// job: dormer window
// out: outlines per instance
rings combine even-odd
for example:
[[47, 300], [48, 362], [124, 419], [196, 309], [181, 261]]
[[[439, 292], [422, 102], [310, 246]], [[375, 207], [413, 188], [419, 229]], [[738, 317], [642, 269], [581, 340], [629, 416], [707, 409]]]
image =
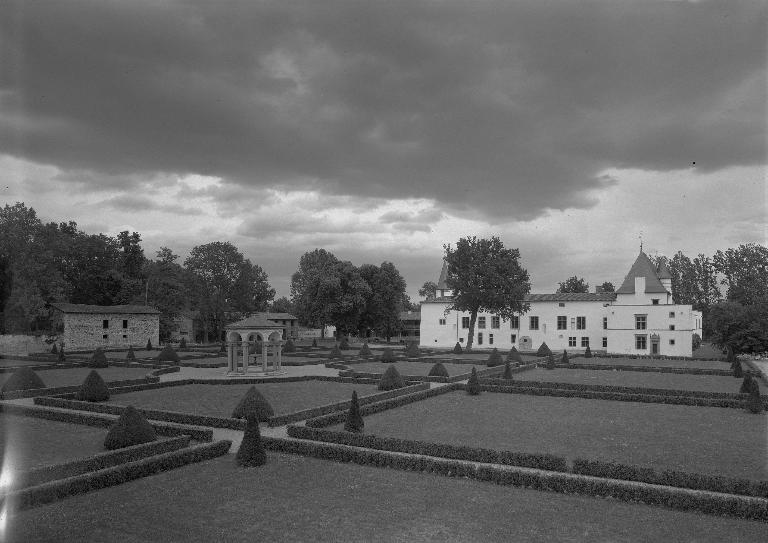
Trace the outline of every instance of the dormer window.
[[652, 305], [659, 305], [659, 299], [652, 299]]

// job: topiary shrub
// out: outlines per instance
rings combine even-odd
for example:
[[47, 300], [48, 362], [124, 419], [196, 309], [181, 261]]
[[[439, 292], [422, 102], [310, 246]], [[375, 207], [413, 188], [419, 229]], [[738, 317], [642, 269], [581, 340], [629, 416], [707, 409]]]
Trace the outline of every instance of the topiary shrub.
[[397, 370], [395, 366], [389, 366], [378, 383], [378, 390], [385, 391], [392, 390], [405, 387], [406, 385], [404, 380]]
[[226, 353], [227, 351], [226, 343], [223, 340], [220, 345], [219, 353]]
[[555, 369], [556, 366], [553, 354], [549, 353], [547, 361], [545, 365], [545, 368], [551, 370]]
[[126, 360], [136, 360], [136, 357], [133, 349], [132, 346], [129, 346], [129, 347], [126, 358], [128, 359]]
[[387, 347], [383, 351], [380, 357], [380, 362], [392, 363], [396, 361], [396, 357], [392, 348]]
[[456, 354], [462, 354], [463, 352], [462, 348], [459, 342], [457, 342], [454, 347], [453, 349], [453, 353]]
[[692, 350], [694, 351], [700, 348], [701, 344], [702, 341], [700, 336], [696, 333], [695, 332], [692, 336]]
[[58, 351], [56, 343], [54, 342], [51, 349], [51, 354], [58, 354]]
[[726, 346], [726, 351], [727, 355], [726, 358], [726, 362], [730, 363], [731, 365], [731, 369], [735, 368], [734, 367], [734, 363], [738, 360], [733, 349], [731, 346]]
[[146, 346], [146, 350], [148, 351], [152, 350], [152, 344], [150, 339], [148, 339]]
[[64, 351], [64, 345], [62, 344], [59, 350], [57, 359], [58, 361], [63, 363], [66, 359]]
[[479, 379], [477, 375], [476, 369], [473, 365], [472, 369], [471, 374], [468, 380], [466, 388], [468, 395], [479, 395], [481, 391], [480, 390], [480, 386]]
[[418, 358], [421, 354], [418, 344], [416, 342], [412, 342], [408, 344], [405, 352], [406, 356], [410, 358]]
[[512, 362], [518, 364], [523, 364], [523, 359], [521, 355], [517, 349], [513, 346], [510, 351], [507, 357], [507, 362]]
[[346, 336], [342, 338], [342, 339], [338, 346], [339, 350], [349, 350], [350, 348], [348, 340]]
[[295, 353], [296, 351], [296, 347], [293, 341], [289, 338], [283, 347], [283, 352], [288, 353]]
[[508, 380], [512, 380], [513, 378], [512, 370], [511, 365], [509, 361], [508, 360], [505, 364], [504, 371], [502, 377], [503, 379]]
[[259, 421], [253, 418], [247, 418], [246, 427], [242, 441], [236, 455], [236, 462], [238, 466], [245, 467], [257, 467], [265, 464], [267, 459], [265, 450], [260, 436]]
[[494, 348], [492, 352], [491, 352], [487, 361], [487, 367], [494, 367], [502, 365], [504, 362], [502, 357], [497, 348]]
[[538, 349], [536, 354], [540, 357], [548, 356], [553, 353], [551, 351], [545, 342], [542, 342], [541, 346]]
[[77, 399], [81, 401], [96, 402], [105, 401], [109, 399], [109, 391], [105, 382], [96, 370], [92, 370], [90, 372], [82, 384], [77, 394]]
[[46, 388], [46, 387], [42, 379], [31, 369], [27, 367], [21, 367], [13, 373], [9, 379], [2, 385], [1, 392], [7, 392], [21, 390], [29, 390]]
[[101, 348], [97, 348], [89, 361], [88, 366], [92, 368], [108, 368], [108, 362], [105, 354]]
[[561, 359], [561, 364], [569, 364], [569, 360], [566, 349], [565, 351], [564, 349]]
[[445, 367], [442, 363], [438, 362], [433, 365], [428, 374], [428, 376], [437, 377], [449, 377], [449, 373]]
[[367, 342], [365, 343], [364, 343], [359, 352], [359, 356], [363, 357], [367, 357], [372, 356], [372, 354]]
[[743, 381], [740, 388], [739, 393], [749, 393], [752, 389], [752, 383], [753, 379], [751, 373], [746, 373], [743, 378]]
[[112, 450], [155, 441], [157, 438], [155, 430], [142, 414], [132, 406], [128, 406], [108, 432], [105, 440], [104, 445], [107, 450]]
[[592, 354], [591, 350], [589, 346], [588, 345], [583, 356], [586, 358], [592, 358]]
[[757, 414], [763, 412], [763, 406], [762, 401], [759, 390], [759, 385], [756, 379], [752, 379], [750, 384], [749, 397], [746, 403], [746, 407], [749, 412]]
[[358, 398], [356, 391], [353, 391], [351, 403], [344, 426], [344, 430], [348, 432], [358, 433], [362, 433], [364, 428], [364, 422], [360, 410]]
[[170, 345], [166, 345], [159, 354], [157, 358], [157, 362], [172, 362], [179, 365], [180, 360], [178, 355], [174, 349]]
[[341, 352], [340, 348], [338, 344], [335, 344], [333, 348], [329, 353], [329, 357], [333, 359], [336, 358], [340, 358], [343, 356]]
[[315, 339], [312, 340], [312, 345], [310, 345], [314, 348], [316, 348], [318, 347], [317, 340]]
[[179, 343], [179, 350], [183, 350], [187, 348], [187, 344], [186, 340], [187, 339], [182, 337]]
[[742, 378], [744, 374], [743, 373], [742, 367], [740, 362], [737, 358], [733, 364], [733, 373], [734, 377], [738, 378]]
[[272, 407], [263, 395], [253, 386], [251, 386], [235, 408], [232, 414], [232, 418], [237, 418], [254, 419], [258, 421], [264, 422], [274, 415], [274, 411]]

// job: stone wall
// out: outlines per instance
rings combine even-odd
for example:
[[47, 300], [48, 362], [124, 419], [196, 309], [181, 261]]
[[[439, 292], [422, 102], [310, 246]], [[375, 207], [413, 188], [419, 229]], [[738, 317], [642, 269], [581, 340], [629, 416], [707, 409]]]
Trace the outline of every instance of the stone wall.
[[50, 352], [52, 345], [45, 342], [46, 337], [42, 336], [12, 335], [0, 335], [0, 354], [7, 355], [23, 355], [31, 353], [39, 353]]
[[69, 313], [61, 315], [64, 330], [61, 336], [67, 350], [79, 350], [92, 349], [96, 347], [109, 348], [126, 348], [130, 345], [137, 347], [144, 347], [149, 339], [154, 347], [159, 345], [159, 316], [155, 314], [75, 313]]

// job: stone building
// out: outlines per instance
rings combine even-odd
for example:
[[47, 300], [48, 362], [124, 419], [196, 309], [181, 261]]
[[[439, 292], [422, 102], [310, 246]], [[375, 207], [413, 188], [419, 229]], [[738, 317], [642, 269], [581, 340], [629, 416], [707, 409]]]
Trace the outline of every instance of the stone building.
[[105, 348], [126, 348], [131, 345], [135, 347], [144, 347], [149, 339], [154, 346], [159, 345], [159, 311], [150, 306], [130, 305], [102, 306], [94, 305], [61, 303], [52, 303], [51, 308], [51, 325], [58, 342], [63, 342], [68, 351], [92, 349], [98, 347]]

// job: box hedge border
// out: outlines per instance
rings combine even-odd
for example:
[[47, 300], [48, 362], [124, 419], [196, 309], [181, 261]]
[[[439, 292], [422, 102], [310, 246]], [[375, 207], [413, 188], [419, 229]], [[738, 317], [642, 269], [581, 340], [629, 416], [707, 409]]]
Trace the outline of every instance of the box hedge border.
[[604, 364], [555, 364], [557, 369], [605, 370], [628, 371], [664, 373], [698, 375], [725, 376], [733, 376], [733, 372], [729, 370], [725, 369], [685, 368], [673, 367], [645, 366], [620, 365]]
[[[3, 403], [0, 410], [5, 413], [36, 417], [48, 420], [98, 427], [109, 428], [114, 425], [118, 417], [114, 415], [95, 413], [68, 411], [37, 406], [31, 406]], [[167, 436], [189, 435], [193, 440], [209, 442], [213, 440], [213, 430], [204, 427], [166, 422], [149, 421], [158, 435]]]
[[[408, 381], [436, 382], [437, 383], [455, 383], [468, 380], [472, 372], [468, 372], [447, 377], [422, 375], [403, 375], [403, 378]], [[372, 379], [380, 379], [383, 374], [381, 373], [357, 372], [352, 369], [343, 370], [343, 365], [340, 364], [334, 367], [342, 370], [339, 375], [345, 377]], [[504, 369], [504, 364], [499, 366], [489, 367], [477, 370], [478, 377], [485, 377], [491, 375], [502, 373]], [[533, 363], [513, 368], [513, 373], [519, 373], [535, 367], [535, 363]], [[478, 363], [474, 365], [480, 366]], [[342, 365], [342, 368], [337, 367]]]
[[196, 445], [171, 452], [167, 452], [107, 468], [14, 491], [6, 495], [6, 502], [14, 512], [53, 502], [69, 496], [80, 494], [116, 485], [190, 464], [218, 457], [227, 453], [231, 446], [231, 441], [223, 440], [210, 443]]
[[512, 466], [497, 466], [466, 461], [359, 448], [346, 445], [262, 436], [264, 447], [270, 450], [357, 464], [413, 471], [428, 472], [446, 476], [469, 478], [501, 484], [555, 492], [613, 498], [628, 502], [638, 502], [686, 511], [695, 511], [716, 515], [764, 521], [768, 521], [768, 501], [760, 498], [740, 496], [611, 479], [604, 479], [583, 475]]
[[[64, 394], [76, 394], [80, 389], [81, 385], [70, 385], [66, 386], [42, 388], [43, 389], [32, 389], [9, 391], [0, 393], [0, 399], [7, 400]], [[114, 381], [106, 383], [110, 388], [118, 388], [136, 386], [142, 386], [154, 383], [159, 382], [159, 377], [148, 375], [142, 378]]]

